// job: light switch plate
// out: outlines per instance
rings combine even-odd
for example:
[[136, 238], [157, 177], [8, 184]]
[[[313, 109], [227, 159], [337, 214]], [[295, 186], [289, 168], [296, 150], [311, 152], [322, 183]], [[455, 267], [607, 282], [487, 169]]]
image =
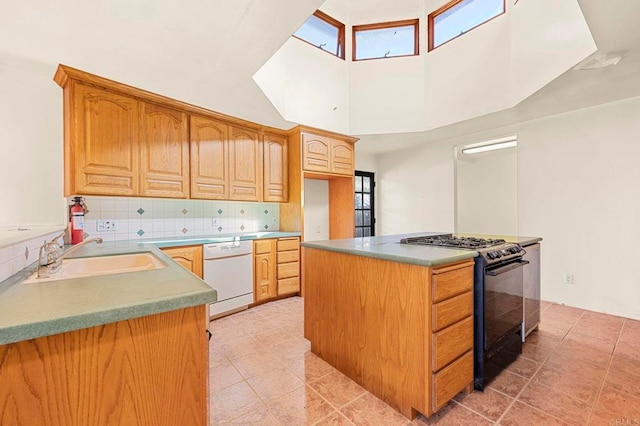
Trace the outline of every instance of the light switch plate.
[[116, 221], [112, 220], [97, 220], [97, 226], [96, 224], [97, 231], [101, 232], [104, 231], [117, 231], [117, 226]]

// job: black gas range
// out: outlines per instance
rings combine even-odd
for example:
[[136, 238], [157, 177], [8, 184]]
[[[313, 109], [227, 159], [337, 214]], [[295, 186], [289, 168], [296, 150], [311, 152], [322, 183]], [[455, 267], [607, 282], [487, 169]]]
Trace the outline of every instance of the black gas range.
[[525, 251], [519, 244], [506, 242], [502, 239], [491, 239], [443, 234], [407, 238], [400, 240], [401, 244], [436, 246], [446, 248], [454, 248], [478, 251], [479, 255], [475, 258], [474, 279], [474, 388], [481, 390], [501, 371], [518, 357], [522, 349], [523, 299], [523, 266], [529, 263], [523, 259]]

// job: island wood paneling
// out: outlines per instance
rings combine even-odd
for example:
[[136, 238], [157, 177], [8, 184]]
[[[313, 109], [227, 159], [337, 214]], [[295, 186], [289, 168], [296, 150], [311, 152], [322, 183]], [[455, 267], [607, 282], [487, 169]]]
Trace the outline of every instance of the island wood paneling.
[[303, 247], [304, 276], [306, 283], [304, 332], [313, 352], [409, 418], [415, 418], [417, 410], [428, 415], [431, 411], [431, 392], [430, 349], [431, 321], [429, 313], [431, 303], [429, 290], [432, 271], [426, 267]]
[[205, 333], [208, 318], [205, 305], [173, 311], [0, 346], [0, 426], [31, 425], [66, 426], [74, 425], [208, 425], [208, 341]]

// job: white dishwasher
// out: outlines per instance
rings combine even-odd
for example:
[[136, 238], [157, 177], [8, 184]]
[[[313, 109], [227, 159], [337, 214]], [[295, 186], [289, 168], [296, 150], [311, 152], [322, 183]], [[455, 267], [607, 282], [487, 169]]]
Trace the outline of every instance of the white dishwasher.
[[203, 245], [204, 269], [203, 273], [205, 282], [217, 290], [218, 301], [210, 305], [210, 317], [216, 317], [224, 313], [246, 309], [249, 304], [253, 303], [253, 263], [252, 259], [253, 249], [253, 241], [242, 241], [236, 239], [231, 242], [215, 243]]

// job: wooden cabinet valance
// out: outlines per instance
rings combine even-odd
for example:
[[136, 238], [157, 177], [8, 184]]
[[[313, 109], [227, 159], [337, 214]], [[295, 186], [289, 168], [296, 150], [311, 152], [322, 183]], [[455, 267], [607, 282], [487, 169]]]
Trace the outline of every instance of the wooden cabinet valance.
[[60, 65], [54, 79], [64, 90], [65, 154], [65, 195], [99, 195], [186, 198], [220, 200], [285, 202], [288, 198], [287, 133], [276, 129], [267, 129], [259, 125], [200, 108]]

